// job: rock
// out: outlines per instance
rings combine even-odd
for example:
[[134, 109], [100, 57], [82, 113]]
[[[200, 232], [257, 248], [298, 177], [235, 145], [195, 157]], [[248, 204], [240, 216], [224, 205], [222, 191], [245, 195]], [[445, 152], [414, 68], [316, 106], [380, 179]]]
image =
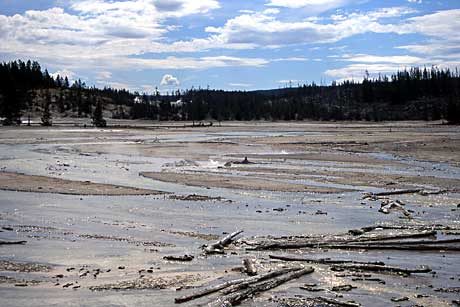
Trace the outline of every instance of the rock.
[[408, 297], [404, 297], [398, 298], [395, 297], [391, 298], [391, 301], [395, 302], [399, 302], [408, 301], [409, 299]]
[[366, 233], [362, 230], [358, 229], [351, 229], [353, 230], [349, 230], [348, 233], [354, 236], [358, 236], [363, 234]]

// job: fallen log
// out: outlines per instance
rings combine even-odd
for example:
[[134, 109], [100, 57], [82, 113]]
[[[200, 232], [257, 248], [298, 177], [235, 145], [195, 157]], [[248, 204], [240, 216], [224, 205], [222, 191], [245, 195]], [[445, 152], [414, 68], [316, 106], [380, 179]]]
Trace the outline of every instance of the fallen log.
[[406, 189], [402, 190], [398, 190], [381, 192], [373, 193], [374, 192], [366, 193], [365, 196], [386, 196], [397, 195], [408, 194], [419, 193], [424, 190], [422, 189]]
[[460, 246], [450, 245], [445, 245], [447, 244], [460, 243], [460, 239], [448, 239], [446, 240], [440, 240], [426, 241], [428, 240], [420, 241], [406, 241], [384, 242], [372, 242], [362, 241], [362, 242], [353, 240], [347, 241], [312, 242], [294, 242], [290, 243], [278, 242], [266, 245], [262, 244], [251, 249], [260, 250], [285, 249], [315, 248], [320, 249], [376, 249], [374, 250], [382, 249], [389, 250], [393, 249], [398, 250], [446, 250], [455, 251], [460, 250]]
[[379, 265], [385, 265], [385, 263], [381, 262], [363, 262], [348, 260], [341, 260], [321, 259], [299, 258], [295, 257], [285, 256], [269, 255], [269, 259], [273, 259], [285, 261], [300, 262], [305, 262], [315, 264], [358, 264]]
[[390, 266], [372, 265], [350, 264], [344, 264], [342, 265], [334, 265], [330, 268], [333, 269], [359, 271], [382, 272], [400, 273], [409, 275], [413, 273], [428, 273], [432, 271], [429, 267], [425, 266], [415, 269], [409, 269], [397, 267]]
[[355, 245], [349, 244], [343, 244], [339, 245], [323, 245], [316, 248], [331, 249], [356, 249], [379, 250], [396, 250], [419, 251], [460, 251], [460, 246], [439, 245], [431, 244], [423, 244], [405, 245], [403, 244], [399, 245], [367, 244], [359, 244]]
[[[369, 245], [373, 244], [380, 245], [438, 245], [443, 244], [460, 243], [460, 239], [446, 239], [444, 240], [433, 240], [429, 241], [425, 240], [405, 241], [386, 242], [368, 243], [364, 243]], [[362, 241], [365, 242], [367, 241]]]
[[22, 245], [28, 242], [26, 241], [0, 241], [0, 245]]
[[220, 240], [208, 246], [204, 246], [204, 250], [205, 254], [211, 254], [218, 253], [223, 254], [224, 252], [224, 248], [233, 242], [234, 238], [236, 237], [243, 232], [243, 230], [239, 230], [241, 231], [234, 232], [226, 236]]
[[434, 231], [424, 231], [416, 233], [399, 234], [387, 235], [381, 235], [357, 237], [356, 239], [347, 240], [347, 242], [359, 242], [378, 241], [395, 240], [400, 239], [421, 238], [429, 237], [433, 237], [437, 235], [437, 231], [433, 230]]
[[213, 306], [219, 306], [223, 307], [236, 306], [245, 300], [259, 293], [267, 291], [287, 282], [291, 280], [296, 279], [307, 274], [311, 274], [315, 270], [312, 268], [302, 268], [302, 269], [286, 274], [276, 278], [272, 279], [259, 283], [247, 285], [247, 288], [237, 292], [229, 294], [220, 298], [214, 302], [209, 305]]
[[431, 191], [427, 190], [423, 190], [419, 192], [420, 195], [425, 196], [432, 195], [436, 195], [443, 194], [448, 192], [448, 190], [443, 190]]
[[255, 283], [266, 280], [272, 278], [295, 271], [302, 269], [300, 268], [287, 268], [276, 271], [270, 272], [260, 275], [247, 278], [233, 280], [223, 283], [205, 288], [198, 291], [189, 295], [183, 296], [175, 299], [175, 303], [182, 303], [202, 297], [219, 291], [238, 284], [247, 283], [245, 284]]
[[314, 298], [324, 303], [330, 304], [334, 306], [341, 307], [357, 307], [362, 306], [358, 303], [352, 302], [346, 302], [340, 301], [333, 299], [322, 297], [320, 297]]

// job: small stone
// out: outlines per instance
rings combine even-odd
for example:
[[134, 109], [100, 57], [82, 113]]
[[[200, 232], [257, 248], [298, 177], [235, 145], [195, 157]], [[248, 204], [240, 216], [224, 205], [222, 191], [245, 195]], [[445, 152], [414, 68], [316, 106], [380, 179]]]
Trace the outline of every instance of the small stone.
[[402, 297], [398, 298], [395, 297], [391, 298], [391, 301], [396, 302], [400, 302], [407, 301], [410, 299], [407, 297]]

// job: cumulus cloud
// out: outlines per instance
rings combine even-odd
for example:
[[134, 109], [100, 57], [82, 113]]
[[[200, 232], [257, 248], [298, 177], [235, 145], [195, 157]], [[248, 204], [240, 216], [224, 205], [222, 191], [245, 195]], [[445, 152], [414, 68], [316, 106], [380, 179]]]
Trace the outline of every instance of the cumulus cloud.
[[225, 25], [221, 27], [207, 27], [206, 31], [210, 33], [215, 33], [219, 39], [228, 45], [259, 46], [278, 46], [298, 44], [321, 43], [333, 43], [352, 36], [369, 32], [378, 33], [392, 33], [403, 34], [412, 33], [411, 28], [398, 25], [378, 22], [381, 19], [402, 16], [416, 12], [410, 8], [397, 7], [394, 8], [382, 9], [365, 13], [354, 13], [346, 15], [335, 15], [331, 17], [332, 22], [328, 23], [322, 23], [316, 20], [296, 21], [284, 21], [278, 20], [276, 16], [264, 13], [246, 14], [241, 15], [227, 21]]
[[167, 74], [163, 76], [160, 84], [163, 86], [169, 86], [167, 87], [174, 86], [179, 86], [180, 84], [179, 79], [170, 74]]

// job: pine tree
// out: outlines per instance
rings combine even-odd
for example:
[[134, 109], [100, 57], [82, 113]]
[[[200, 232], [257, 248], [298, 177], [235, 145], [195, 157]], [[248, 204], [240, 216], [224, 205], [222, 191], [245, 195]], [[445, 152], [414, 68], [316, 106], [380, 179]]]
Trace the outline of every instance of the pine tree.
[[50, 103], [51, 105], [50, 99], [50, 95], [48, 91], [47, 91], [46, 95], [45, 100], [43, 103], [43, 108], [41, 120], [41, 125], [44, 126], [52, 126], [52, 117], [50, 109]]
[[106, 120], [103, 117], [103, 112], [102, 105], [100, 101], [99, 100], [96, 104], [95, 110], [94, 110], [92, 119], [93, 123], [94, 126], [102, 128], [107, 126]]

